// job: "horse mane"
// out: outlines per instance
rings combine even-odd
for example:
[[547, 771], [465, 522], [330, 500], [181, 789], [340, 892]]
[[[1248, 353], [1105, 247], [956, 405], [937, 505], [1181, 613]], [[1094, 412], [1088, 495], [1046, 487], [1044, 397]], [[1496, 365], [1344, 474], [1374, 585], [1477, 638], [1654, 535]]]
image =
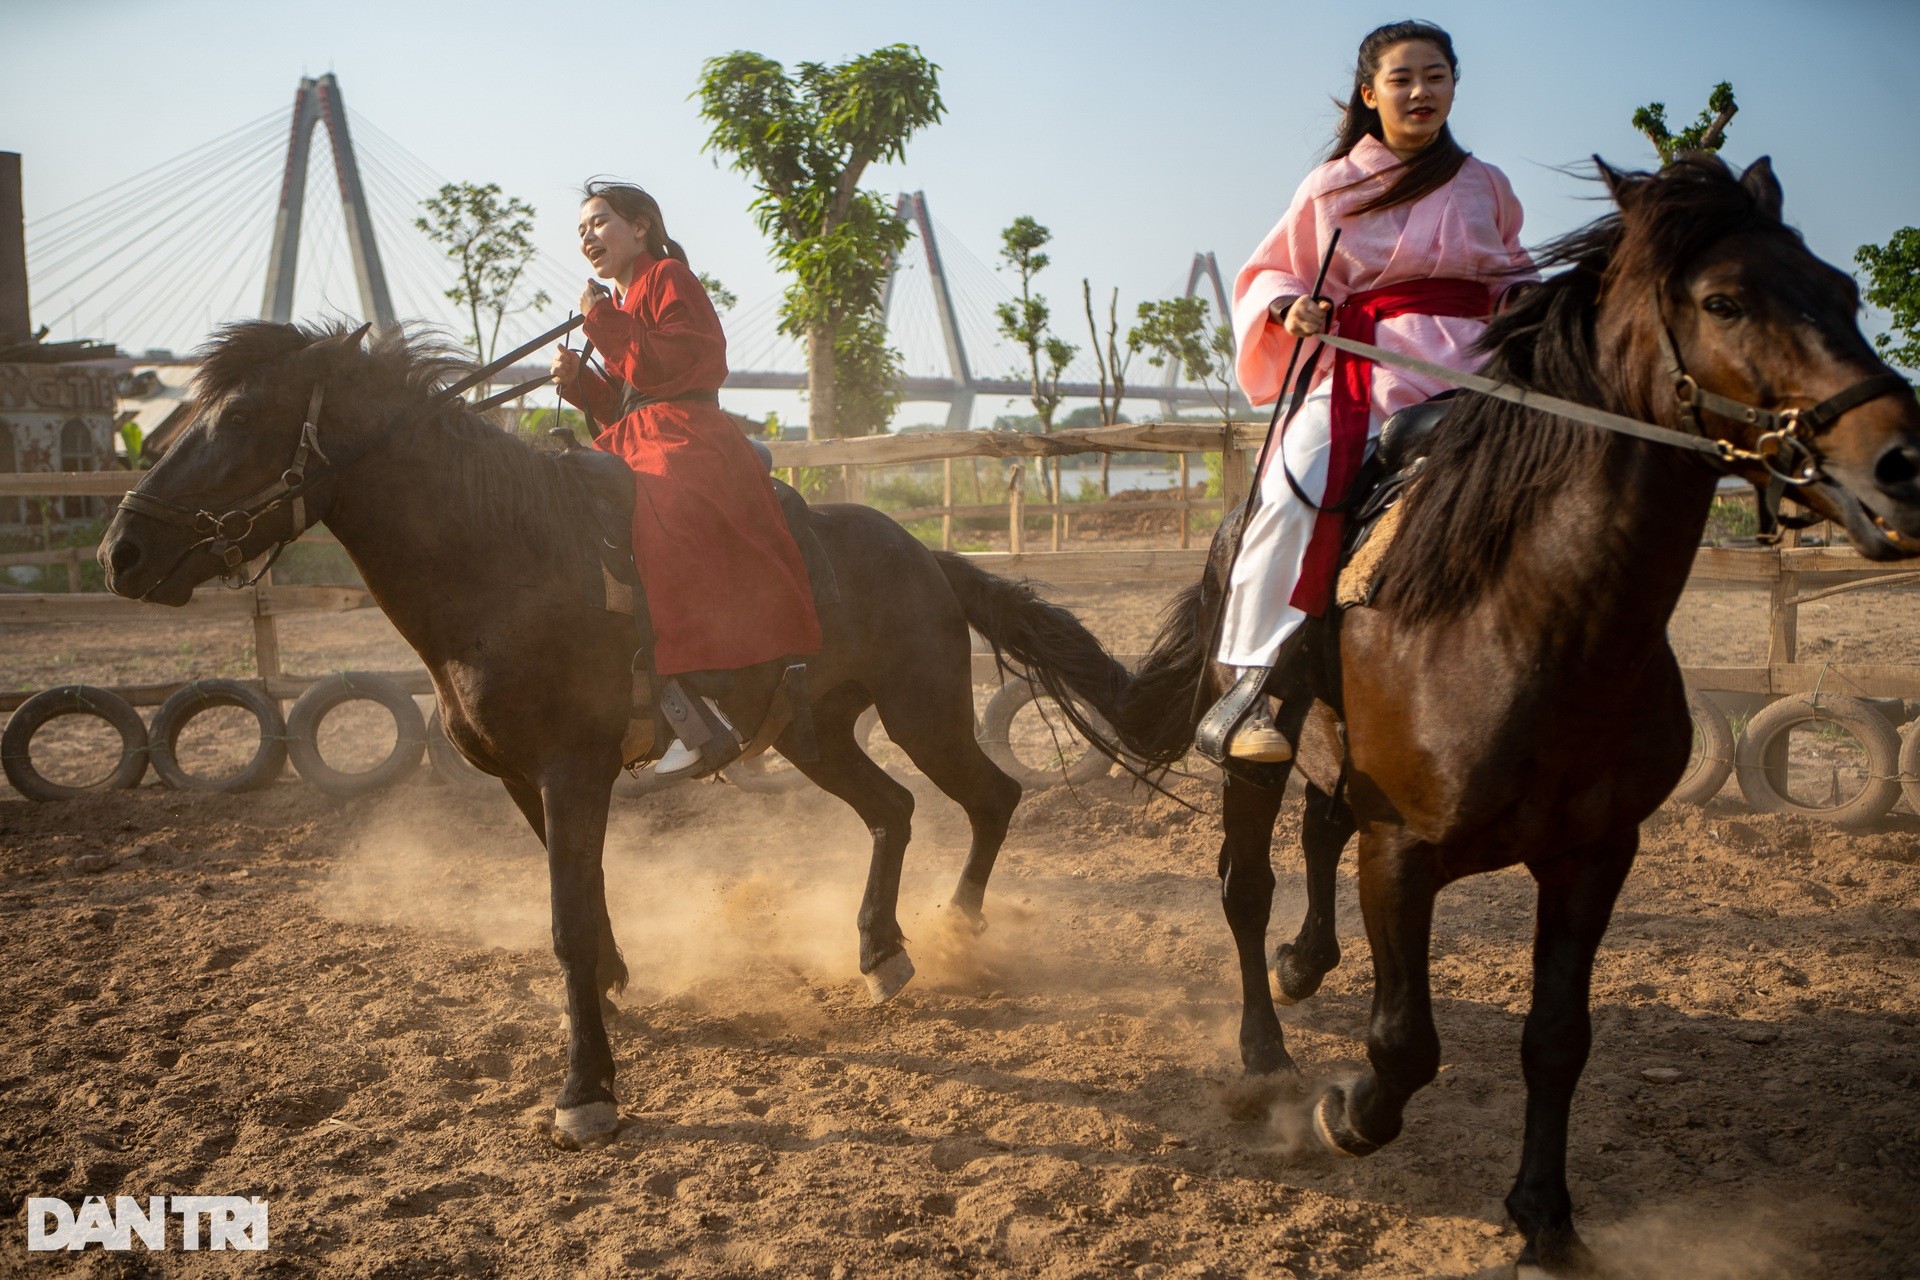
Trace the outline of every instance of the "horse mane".
[[[1643, 415], [1635, 387], [1610, 383], [1627, 372], [1599, 348], [1595, 327], [1599, 306], [1616, 289], [1639, 290], [1644, 303], [1627, 296], [1621, 306], [1676, 301], [1686, 267], [1714, 243], [1744, 230], [1764, 230], [1796, 237], [1717, 156], [1685, 154], [1656, 174], [1601, 171], [1619, 205], [1615, 211], [1540, 248], [1535, 258], [1542, 268], [1562, 268], [1489, 323], [1477, 346], [1488, 357], [1482, 373], [1592, 406]], [[1423, 476], [1408, 496], [1399, 531], [1382, 565], [1375, 605], [1410, 625], [1460, 615], [1480, 599], [1501, 574], [1510, 548], [1547, 510], [1555, 493], [1570, 480], [1603, 467], [1631, 441], [1604, 431], [1464, 391], [1435, 433]]]
[[[537, 446], [500, 427], [458, 400], [398, 431], [391, 447], [432, 449], [455, 516], [484, 529], [509, 528], [532, 547], [572, 547], [596, 536], [591, 527], [592, 501], [579, 468], [562, 463], [559, 452]], [[197, 405], [211, 404], [235, 392], [269, 368], [312, 352], [324, 363], [322, 376], [352, 380], [362, 391], [391, 398], [394, 415], [417, 412], [429, 398], [474, 367], [469, 359], [432, 329], [394, 327], [361, 344], [356, 327], [341, 322], [300, 325], [254, 320], [224, 324], [199, 352], [193, 395]]]

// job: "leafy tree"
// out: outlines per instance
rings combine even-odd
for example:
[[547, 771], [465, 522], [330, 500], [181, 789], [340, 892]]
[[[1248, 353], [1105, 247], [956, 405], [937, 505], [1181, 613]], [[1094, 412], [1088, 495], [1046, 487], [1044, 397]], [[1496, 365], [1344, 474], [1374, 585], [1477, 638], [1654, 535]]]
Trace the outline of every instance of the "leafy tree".
[[1050, 331], [1051, 315], [1048, 300], [1033, 292], [1033, 279], [1050, 264], [1049, 256], [1040, 251], [1051, 238], [1051, 231], [1028, 216], [1021, 216], [1003, 230], [1001, 259], [1019, 275], [1019, 298], [995, 307], [1002, 333], [1026, 352], [1031, 401], [1043, 433], [1051, 433], [1054, 415], [1063, 397], [1059, 390], [1060, 377], [1077, 350]]
[[458, 282], [443, 295], [469, 312], [471, 327], [467, 340], [484, 363], [492, 360], [505, 315], [543, 307], [550, 300], [544, 290], [518, 301], [518, 285], [537, 252], [530, 238], [534, 208], [512, 197], [502, 201], [499, 185], [445, 184], [436, 195], [420, 202], [427, 216], [416, 219], [416, 226], [438, 245], [459, 268]]
[[[1054, 416], [1063, 397], [1059, 386], [1062, 374], [1077, 349], [1050, 331], [1050, 304], [1033, 290], [1033, 279], [1051, 263], [1042, 249], [1052, 239], [1050, 230], [1023, 214], [1002, 231], [1001, 259], [1019, 275], [1019, 298], [995, 307], [1002, 333], [1026, 352], [1030, 397], [1043, 434], [1052, 433]], [[1043, 491], [1050, 502], [1056, 499], [1054, 478], [1059, 468], [1057, 459], [1039, 468]]]
[[1864, 295], [1869, 303], [1890, 313], [1892, 331], [1875, 336], [1875, 344], [1886, 361], [1911, 370], [1920, 370], [1920, 227], [1906, 227], [1896, 232], [1885, 245], [1863, 245], [1856, 251], [1856, 262], [1867, 273], [1868, 285]]
[[1147, 351], [1149, 364], [1159, 369], [1171, 361], [1189, 377], [1203, 386], [1220, 411], [1223, 421], [1230, 421], [1234, 366], [1234, 339], [1230, 323], [1211, 323], [1210, 304], [1198, 295], [1139, 303], [1138, 322], [1128, 333], [1128, 345], [1134, 352]]
[[[1125, 377], [1135, 349], [1128, 345], [1124, 356], [1117, 340], [1118, 332], [1117, 312], [1118, 292], [1117, 286], [1110, 295], [1106, 331], [1103, 338], [1095, 318], [1089, 279], [1083, 278], [1083, 300], [1099, 377], [1098, 413], [1100, 425], [1113, 427], [1123, 420], [1120, 410], [1126, 388]], [[1111, 453], [1102, 452], [1100, 459], [1100, 489], [1103, 497], [1111, 497], [1110, 478]]]
[[738, 297], [717, 278], [705, 272], [699, 272], [697, 278], [718, 312], [726, 312], [731, 310], [737, 305]]
[[1671, 163], [1677, 154], [1688, 151], [1715, 152], [1724, 144], [1726, 128], [1738, 109], [1730, 82], [1720, 82], [1711, 91], [1706, 109], [1701, 112], [1695, 123], [1675, 134], [1669, 130], [1663, 103], [1655, 102], [1635, 110], [1632, 119], [1632, 126], [1649, 138], [1659, 154], [1662, 165]]
[[702, 117], [712, 126], [704, 149], [729, 156], [730, 167], [750, 177], [758, 190], [752, 208], [762, 232], [772, 240], [774, 261], [794, 277], [783, 305], [782, 330], [808, 343], [810, 432], [820, 436], [866, 434], [883, 428], [897, 405], [898, 354], [886, 345], [881, 309], [885, 280], [910, 231], [881, 196], [857, 185], [871, 163], [902, 160], [907, 139], [944, 116], [936, 67], [911, 45], [895, 44], [835, 65], [801, 62], [791, 77], [781, 64], [757, 53], [738, 51], [705, 62], [698, 91]]

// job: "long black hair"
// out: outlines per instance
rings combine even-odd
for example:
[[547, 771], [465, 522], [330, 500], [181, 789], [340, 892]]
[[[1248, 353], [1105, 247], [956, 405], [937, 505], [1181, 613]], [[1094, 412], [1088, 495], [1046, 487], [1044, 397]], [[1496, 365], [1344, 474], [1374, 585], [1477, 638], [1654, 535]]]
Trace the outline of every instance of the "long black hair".
[[658, 202], [647, 192], [638, 186], [595, 178], [587, 181], [582, 188], [582, 202], [596, 198], [604, 200], [621, 218], [634, 223], [644, 223], [647, 229], [645, 249], [656, 258], [670, 257], [686, 265], [688, 260], [680, 244], [667, 236]]
[[[1363, 137], [1370, 136], [1385, 142], [1379, 111], [1366, 105], [1362, 90], [1371, 85], [1388, 50], [1400, 44], [1416, 40], [1431, 43], [1443, 53], [1456, 80], [1460, 70], [1450, 34], [1436, 25], [1414, 19], [1379, 26], [1365, 37], [1359, 46], [1352, 90], [1327, 159], [1336, 160], [1347, 156]], [[1450, 182], [1469, 156], [1452, 137], [1450, 126], [1444, 124], [1438, 134], [1416, 154], [1387, 172], [1393, 176], [1386, 187], [1350, 212], [1360, 214], [1415, 202]], [[1370, 177], [1352, 185], [1359, 186], [1374, 180]]]

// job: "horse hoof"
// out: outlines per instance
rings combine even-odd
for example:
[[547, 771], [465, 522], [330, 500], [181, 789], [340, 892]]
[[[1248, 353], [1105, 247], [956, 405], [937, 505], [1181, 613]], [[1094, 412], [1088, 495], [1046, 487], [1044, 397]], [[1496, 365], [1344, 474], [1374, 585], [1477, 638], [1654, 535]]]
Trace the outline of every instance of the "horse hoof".
[[1270, 989], [1274, 1001], [1281, 1006], [1289, 1006], [1302, 1002], [1317, 993], [1325, 973], [1303, 972], [1296, 958], [1292, 943], [1286, 943], [1275, 949], [1273, 966], [1269, 970]]
[[612, 1101], [600, 1101], [569, 1108], [555, 1108], [553, 1130], [554, 1141], [564, 1149], [576, 1150], [610, 1141], [618, 1128], [618, 1105]]
[[1325, 1149], [1333, 1154], [1357, 1158], [1372, 1154], [1379, 1147], [1360, 1136], [1346, 1123], [1347, 1085], [1334, 1083], [1321, 1094], [1313, 1109], [1313, 1129]]
[[876, 1003], [884, 1003], [900, 992], [914, 976], [915, 968], [906, 952], [902, 949], [880, 963], [874, 970], [864, 975], [871, 999]]

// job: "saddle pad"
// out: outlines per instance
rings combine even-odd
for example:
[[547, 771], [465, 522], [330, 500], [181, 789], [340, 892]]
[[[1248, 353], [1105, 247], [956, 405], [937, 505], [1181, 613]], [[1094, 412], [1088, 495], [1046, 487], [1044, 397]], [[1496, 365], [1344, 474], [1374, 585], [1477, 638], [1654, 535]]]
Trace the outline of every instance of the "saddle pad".
[[1341, 569], [1336, 586], [1336, 603], [1341, 609], [1367, 605], [1372, 599], [1375, 576], [1397, 534], [1405, 502], [1403, 494], [1401, 500], [1394, 502], [1368, 529], [1363, 540]]

